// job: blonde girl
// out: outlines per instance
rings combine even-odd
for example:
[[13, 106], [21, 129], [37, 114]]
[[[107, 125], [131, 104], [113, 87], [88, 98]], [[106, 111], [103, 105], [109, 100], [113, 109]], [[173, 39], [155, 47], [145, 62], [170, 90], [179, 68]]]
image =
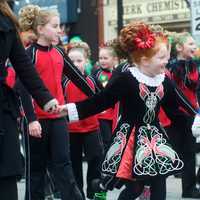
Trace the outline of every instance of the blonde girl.
[[[195, 109], [198, 111], [199, 107], [197, 96], [197, 91], [199, 84], [199, 69], [198, 71], [199, 63], [194, 58], [197, 46], [193, 38], [190, 33], [186, 32], [181, 32], [183, 33], [178, 33], [174, 34], [172, 42], [172, 51], [171, 58], [167, 66], [167, 67], [171, 73], [171, 77], [181, 91], [187, 98]], [[200, 193], [196, 186], [196, 177], [195, 154], [195, 140], [192, 135], [190, 129], [177, 129], [176, 124], [172, 123], [168, 131], [169, 136], [172, 140], [175, 147], [178, 152], [183, 155], [183, 158], [185, 165], [182, 175], [182, 197], [187, 198], [200, 198]]]
[[[108, 42], [99, 47], [99, 61], [98, 59], [99, 64], [99, 68], [93, 72], [92, 76], [99, 82], [101, 83], [103, 88], [106, 86], [108, 82], [112, 75], [113, 70], [118, 63], [118, 58], [116, 53], [112, 45], [112, 42]], [[98, 119], [99, 119], [101, 133], [104, 145], [104, 148], [107, 149], [111, 138], [112, 132], [113, 121], [114, 115], [114, 110], [115, 109], [111, 108], [107, 110], [106, 110], [98, 115]]]
[[[30, 101], [30, 97], [28, 98], [26, 92], [21, 93], [23, 100], [24, 109], [29, 123], [30, 145], [30, 194], [26, 194], [26, 198], [31, 197], [31, 199], [44, 199], [44, 176], [46, 172], [47, 161], [50, 161], [53, 168], [54, 175], [57, 183], [58, 188], [61, 193], [62, 200], [82, 200], [83, 198], [77, 186], [73, 173], [69, 152], [69, 136], [66, 127], [66, 120], [58, 115], [60, 114], [43, 112], [33, 100], [34, 108]], [[81, 73], [73, 64], [69, 58], [65, 56], [62, 50], [52, 44], [57, 41], [60, 35], [60, 20], [59, 13], [55, 10], [43, 10], [36, 6], [29, 5], [29, 9], [22, 8], [20, 12], [20, 22], [22, 30], [33, 30], [37, 37], [36, 43], [31, 44], [29, 48], [27, 48], [27, 53], [31, 58], [39, 75], [45, 84], [60, 104], [64, 104], [64, 96], [61, 83], [63, 75], [63, 73], [71, 80], [82, 90], [89, 96], [94, 93]]]

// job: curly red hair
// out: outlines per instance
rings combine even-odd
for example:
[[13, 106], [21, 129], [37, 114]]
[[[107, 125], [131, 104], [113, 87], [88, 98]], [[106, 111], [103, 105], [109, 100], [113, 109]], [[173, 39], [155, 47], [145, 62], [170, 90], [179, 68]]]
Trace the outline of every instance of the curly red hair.
[[119, 42], [121, 48], [125, 53], [129, 55], [129, 56], [134, 62], [139, 63], [140, 63], [142, 57], [145, 57], [150, 58], [156, 54], [156, 53], [159, 49], [161, 43], [166, 43], [167, 45], [167, 39], [162, 32], [158, 32], [154, 30], [151, 26], [139, 21], [140, 22], [132, 22], [126, 26], [120, 31]]

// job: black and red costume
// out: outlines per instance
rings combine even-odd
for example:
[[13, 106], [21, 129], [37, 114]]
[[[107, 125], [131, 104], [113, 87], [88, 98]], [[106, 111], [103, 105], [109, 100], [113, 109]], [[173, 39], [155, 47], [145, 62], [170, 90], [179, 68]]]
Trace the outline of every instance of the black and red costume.
[[188, 99], [195, 109], [198, 109], [199, 107], [197, 97], [197, 91], [199, 84], [199, 76], [198, 65], [200, 65], [200, 63], [196, 60], [193, 59], [189, 60], [180, 60], [174, 59], [168, 62], [170, 63], [166, 66], [169, 70], [170, 71], [172, 80], [174, 80], [178, 87]]
[[171, 174], [179, 172], [183, 167], [183, 163], [176, 151], [172, 147], [165, 132], [159, 122], [158, 115], [161, 105], [169, 117], [176, 121], [180, 126], [191, 127], [192, 121], [185, 113], [179, 110], [179, 106], [183, 107], [191, 114], [192, 118], [196, 115], [196, 111], [192, 107], [190, 103], [180, 94], [178, 90], [164, 73], [153, 78], [147, 76], [143, 74], [135, 67], [130, 67], [128, 72], [120, 73], [110, 81], [104, 90], [93, 97], [87, 100], [73, 104], [67, 104], [68, 112], [70, 120], [78, 120], [95, 114], [110, 107], [119, 101], [122, 108], [121, 117], [119, 120], [113, 135], [111, 144], [102, 165], [102, 171], [105, 176], [105, 186], [107, 187], [115, 181], [116, 177], [123, 179], [149, 180], [159, 184], [154, 184], [154, 191], [151, 191], [152, 199], [157, 195], [157, 199], [164, 200], [165, 198], [165, 184], [160, 185], [161, 180], [165, 183], [165, 177]]
[[[76, 122], [68, 123], [68, 130], [70, 134], [70, 151], [73, 169], [75, 177], [79, 187], [84, 195], [83, 188], [83, 170], [82, 166], [83, 162], [83, 152], [84, 152], [86, 160], [88, 164], [87, 175], [87, 198], [93, 199], [95, 191], [92, 186], [92, 181], [95, 179], [100, 179], [100, 165], [102, 160], [103, 154], [103, 144], [100, 133], [99, 128], [99, 124], [98, 115], [95, 115]], [[67, 103], [76, 102], [87, 99], [89, 97], [81, 91], [73, 82], [69, 80], [69, 81], [65, 83], [65, 97]], [[88, 76], [86, 79], [91, 88], [95, 91], [97, 86], [93, 78]]]
[[[184, 169], [182, 175], [182, 197], [192, 198], [195, 197], [200, 198], [200, 193], [196, 187], [196, 179], [195, 144], [195, 140], [190, 129], [186, 129], [182, 127], [177, 127], [176, 121], [172, 121], [171, 124], [167, 124], [166, 129], [170, 139], [171, 139], [173, 145], [176, 150], [181, 156], [184, 162]], [[179, 60], [175, 58], [175, 59], [170, 60], [167, 66], [168, 70], [169, 70], [171, 79], [173, 80], [177, 87], [189, 101], [194, 108], [198, 112], [199, 107], [197, 97], [197, 90], [199, 83], [199, 73], [198, 68], [199, 64], [200, 64], [198, 60], [191, 59], [189, 60]], [[183, 107], [179, 107], [179, 109], [184, 111], [189, 116], [191, 115]], [[165, 117], [165, 122], [169, 121]]]
[[[80, 199], [76, 196], [77, 192], [77, 188], [75, 179], [73, 174], [69, 150], [69, 137], [66, 126], [66, 120], [60, 117], [56, 114], [50, 114], [41, 110], [35, 101], [33, 99], [33, 104], [29, 95], [22, 89], [21, 96], [25, 113], [28, 119], [29, 123], [38, 119], [42, 128], [42, 138], [35, 138], [30, 135], [30, 196], [34, 199], [44, 199], [44, 176], [46, 173], [47, 162], [50, 161], [58, 188], [61, 193], [61, 198], [64, 200], [73, 199], [71, 200]], [[93, 95], [94, 92], [82, 74], [73, 64], [60, 48], [52, 46], [42, 46], [36, 43], [28, 47], [26, 51], [32, 60], [39, 75], [48, 89], [61, 105], [64, 104], [64, 97], [62, 85], [61, 83], [64, 76], [73, 81], [73, 83], [89, 96]]]

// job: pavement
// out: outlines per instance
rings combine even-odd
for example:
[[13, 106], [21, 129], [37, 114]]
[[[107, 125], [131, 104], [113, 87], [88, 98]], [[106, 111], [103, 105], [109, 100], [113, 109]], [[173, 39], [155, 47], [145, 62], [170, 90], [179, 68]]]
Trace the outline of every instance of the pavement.
[[[174, 178], [174, 176], [169, 176], [167, 180], [167, 200], [181, 200], [181, 179], [177, 178]], [[24, 200], [24, 190], [25, 192], [24, 180], [22, 180], [22, 181], [18, 183], [18, 186], [19, 200]], [[121, 191], [116, 189], [112, 191], [109, 191], [107, 197], [107, 199], [105, 200], [117, 200], [117, 198], [120, 192]], [[87, 167], [84, 163], [84, 173], [86, 172], [87, 168]], [[193, 199], [185, 198], [183, 199], [186, 200], [191, 200]]]

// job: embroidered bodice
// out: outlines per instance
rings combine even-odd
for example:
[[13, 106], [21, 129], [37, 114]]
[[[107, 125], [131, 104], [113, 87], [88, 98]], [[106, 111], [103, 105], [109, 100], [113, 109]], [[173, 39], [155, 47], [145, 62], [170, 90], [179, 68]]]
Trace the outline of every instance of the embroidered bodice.
[[112, 142], [102, 165], [102, 170], [104, 173], [113, 174], [117, 173], [118, 168], [131, 133], [134, 130], [134, 141], [133, 154], [134, 156], [132, 172], [134, 177], [165, 175], [166, 176], [174, 172], [179, 170], [183, 167], [183, 163], [176, 152], [172, 148], [165, 133], [161, 127], [158, 118], [158, 114], [161, 105], [167, 114], [173, 118], [177, 116], [186, 121], [185, 117], [178, 109], [180, 105], [185, 106], [191, 113], [195, 113], [191, 108], [189, 104], [177, 91], [170, 80], [163, 74], [157, 76], [153, 78], [142, 74], [136, 67], [132, 67], [129, 72], [120, 73], [117, 77], [111, 78], [111, 80], [103, 91], [92, 98], [82, 102], [76, 103], [76, 108], [80, 119], [84, 118], [102, 111], [113, 105], [119, 100], [121, 107], [120, 119], [113, 135]]

